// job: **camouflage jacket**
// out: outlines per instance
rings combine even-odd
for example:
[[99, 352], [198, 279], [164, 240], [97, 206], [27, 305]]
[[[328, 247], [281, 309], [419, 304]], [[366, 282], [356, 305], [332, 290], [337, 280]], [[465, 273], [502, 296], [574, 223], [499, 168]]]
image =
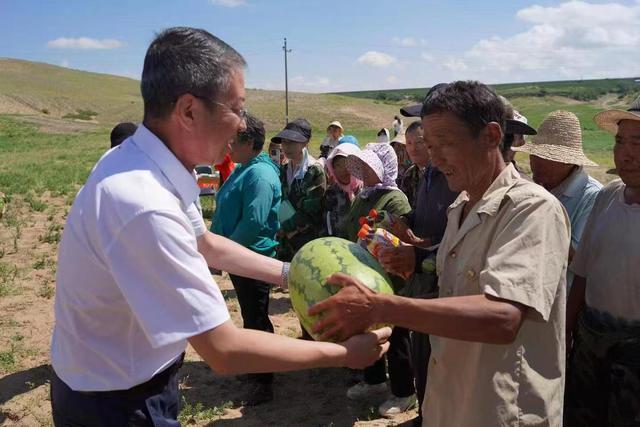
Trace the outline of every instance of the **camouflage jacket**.
[[424, 175], [425, 168], [420, 168], [415, 164], [414, 164], [408, 168], [400, 179], [399, 186], [400, 190], [406, 195], [410, 205], [412, 209], [416, 209], [417, 193], [419, 185], [421, 179]]
[[318, 236], [323, 227], [323, 220], [322, 216], [323, 204], [323, 200], [327, 184], [324, 170], [321, 164], [316, 163], [309, 165], [306, 173], [302, 179], [294, 179], [290, 186], [287, 179], [286, 165], [281, 167], [282, 201], [288, 200], [296, 211], [293, 216], [281, 224], [281, 228], [286, 232], [291, 232], [296, 230], [305, 232], [309, 231]]

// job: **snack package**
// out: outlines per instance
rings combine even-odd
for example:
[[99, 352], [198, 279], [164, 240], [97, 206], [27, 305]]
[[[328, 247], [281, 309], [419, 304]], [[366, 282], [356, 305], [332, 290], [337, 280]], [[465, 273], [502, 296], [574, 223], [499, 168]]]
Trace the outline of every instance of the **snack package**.
[[398, 247], [400, 244], [400, 239], [388, 231], [382, 228], [373, 229], [369, 225], [365, 223], [358, 233], [358, 244], [364, 247], [377, 259], [381, 250], [391, 247]]

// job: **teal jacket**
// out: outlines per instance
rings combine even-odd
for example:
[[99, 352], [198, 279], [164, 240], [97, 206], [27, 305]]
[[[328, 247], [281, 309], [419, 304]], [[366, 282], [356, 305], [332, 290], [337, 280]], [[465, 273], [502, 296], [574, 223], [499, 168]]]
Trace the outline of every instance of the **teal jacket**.
[[212, 232], [226, 237], [260, 254], [268, 256], [274, 256], [277, 243], [275, 236], [280, 226], [278, 216], [281, 198], [281, 187], [278, 167], [269, 157], [266, 153], [262, 153], [246, 163], [237, 165], [230, 176], [221, 187], [216, 197], [216, 208], [211, 229]]

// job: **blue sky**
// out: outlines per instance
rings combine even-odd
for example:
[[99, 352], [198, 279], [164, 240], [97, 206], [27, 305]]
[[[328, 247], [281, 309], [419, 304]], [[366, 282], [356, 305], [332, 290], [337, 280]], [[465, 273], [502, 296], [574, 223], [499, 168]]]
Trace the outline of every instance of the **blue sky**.
[[455, 1], [406, 0], [402, 2], [368, 0], [340, 1], [194, 0], [154, 1], [0, 0], [0, 56], [40, 61], [72, 68], [139, 78], [145, 51], [155, 32], [167, 27], [180, 25], [204, 28], [233, 45], [248, 61], [247, 86], [269, 89], [284, 89], [282, 39], [286, 36], [292, 52], [289, 57], [290, 89], [317, 92], [429, 86], [440, 81], [471, 78], [493, 83], [583, 78], [640, 76], [640, 61], [636, 60], [640, 41], [640, 0], [594, 1], [513, 0]]

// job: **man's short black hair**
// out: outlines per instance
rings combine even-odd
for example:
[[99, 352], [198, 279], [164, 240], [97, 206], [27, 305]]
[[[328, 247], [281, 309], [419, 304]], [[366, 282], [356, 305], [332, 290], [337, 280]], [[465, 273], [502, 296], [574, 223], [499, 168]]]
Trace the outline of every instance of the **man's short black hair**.
[[459, 119], [464, 122], [474, 137], [478, 136], [488, 123], [493, 122], [498, 123], [504, 133], [506, 116], [505, 106], [499, 97], [489, 86], [476, 81], [456, 81], [437, 91], [431, 96], [426, 99], [421, 112], [422, 117], [432, 114], [448, 112], [453, 114]]
[[119, 145], [126, 139], [135, 133], [138, 127], [133, 123], [129, 122], [123, 122], [117, 124], [112, 130], [110, 134], [111, 148], [115, 147]]
[[240, 142], [245, 143], [252, 143], [252, 149], [255, 151], [262, 151], [265, 141], [265, 128], [263, 122], [256, 117], [250, 114], [247, 114], [246, 119], [246, 129], [243, 131], [238, 133], [238, 138]]
[[422, 123], [421, 121], [413, 121], [407, 128], [405, 132], [405, 134], [411, 133], [419, 129], [421, 130], [423, 128]]
[[185, 27], [168, 28], [156, 36], [146, 52], [141, 81], [141, 90], [144, 103], [144, 118], [165, 118], [172, 110], [175, 102], [182, 94], [189, 93], [201, 97], [215, 100], [219, 93], [228, 87], [230, 76], [233, 70], [245, 68], [246, 63], [242, 56], [230, 46], [205, 30]]

